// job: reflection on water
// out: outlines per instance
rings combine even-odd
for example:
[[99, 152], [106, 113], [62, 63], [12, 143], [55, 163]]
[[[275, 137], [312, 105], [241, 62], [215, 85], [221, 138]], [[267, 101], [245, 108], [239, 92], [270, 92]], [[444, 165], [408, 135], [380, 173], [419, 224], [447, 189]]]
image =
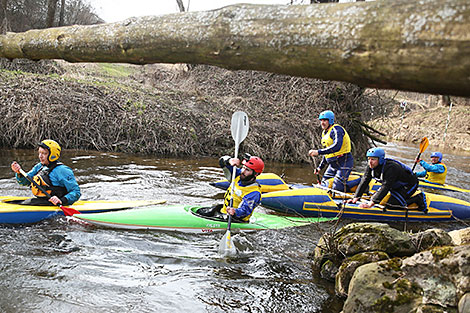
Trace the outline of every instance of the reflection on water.
[[[238, 234], [234, 236], [235, 243], [241, 252], [236, 258], [224, 259], [217, 254], [217, 245], [223, 234], [196, 235], [166, 232], [136, 231], [122, 231], [89, 227], [70, 222], [63, 217], [28, 226], [16, 227], [0, 227], [0, 308], [3, 312], [178, 312], [190, 310], [194, 312], [283, 312], [340, 312], [342, 303], [333, 296], [333, 285], [317, 278], [312, 270], [308, 255], [321, 234], [332, 229], [332, 223], [280, 230]], [[167, 199], [169, 204], [209, 204], [220, 202], [223, 193], [207, 184], [224, 177], [215, 158], [191, 159], [173, 159], [81, 151], [66, 151], [62, 161], [73, 168], [82, 189], [83, 199]], [[4, 151], [0, 151], [0, 195], [29, 195], [28, 189], [17, 185], [10, 169], [11, 160], [17, 160], [27, 170], [37, 162], [37, 154], [29, 150]], [[469, 189], [469, 156], [445, 153], [444, 159], [449, 169], [449, 183]], [[267, 162], [266, 171], [285, 175], [286, 182], [308, 184], [314, 180], [310, 165], [275, 164]], [[411, 165], [418, 147], [390, 145], [385, 147], [387, 153]], [[413, 230], [439, 226], [447, 230], [466, 226], [456, 223], [428, 225], [413, 224]], [[358, 171], [363, 170], [365, 163], [355, 165]], [[424, 157], [429, 157], [430, 150]]]

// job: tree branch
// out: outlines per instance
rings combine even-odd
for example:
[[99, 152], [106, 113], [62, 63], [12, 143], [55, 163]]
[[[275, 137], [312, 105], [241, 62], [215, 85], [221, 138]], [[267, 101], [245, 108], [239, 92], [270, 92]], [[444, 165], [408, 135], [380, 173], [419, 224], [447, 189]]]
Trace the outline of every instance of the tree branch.
[[290, 75], [351, 82], [362, 86], [461, 96], [470, 96], [470, 7], [467, 0], [423, 0], [418, 3], [406, 0], [351, 3], [283, 6], [271, 5], [252, 5], [240, 4], [212, 11], [179, 13], [161, 16], [133, 18], [117, 23], [88, 26], [75, 26], [28, 31], [23, 33], [0, 35], [0, 58], [63, 59], [72, 62], [110, 62], [142, 64], [153, 63], [178, 63], [209, 64], [235, 70], [258, 70]]

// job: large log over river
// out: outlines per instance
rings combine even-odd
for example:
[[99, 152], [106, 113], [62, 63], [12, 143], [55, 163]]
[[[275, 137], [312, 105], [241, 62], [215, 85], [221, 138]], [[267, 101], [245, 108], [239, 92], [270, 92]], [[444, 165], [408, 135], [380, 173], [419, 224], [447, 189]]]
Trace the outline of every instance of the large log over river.
[[339, 4], [283, 6], [238, 5], [207, 12], [189, 12], [159, 16], [128, 19], [122, 22], [90, 26], [75, 26], [28, 31], [24, 33], [0, 35], [0, 58], [62, 59], [72, 62], [124, 62], [142, 64], [163, 62], [174, 63], [210, 64], [230, 69], [259, 70], [289, 75], [350, 82], [363, 86], [462, 96], [470, 96], [470, 8], [467, 0], [423, 0], [418, 2], [402, 0]]

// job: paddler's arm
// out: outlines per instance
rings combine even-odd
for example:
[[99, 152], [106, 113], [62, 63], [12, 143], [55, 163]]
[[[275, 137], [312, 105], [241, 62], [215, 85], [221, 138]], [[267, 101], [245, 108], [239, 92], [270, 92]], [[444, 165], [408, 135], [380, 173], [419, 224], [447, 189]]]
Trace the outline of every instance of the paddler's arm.
[[[423, 162], [421, 159], [420, 164], [427, 172], [440, 173], [444, 173], [445, 171], [445, 169], [443, 165], [441, 164], [429, 164], [424, 161]], [[419, 175], [418, 177], [420, 177]]]
[[[240, 162], [241, 161], [237, 158], [232, 158], [229, 156], [222, 156], [219, 160], [219, 164], [221, 168], [222, 168], [224, 172], [224, 176], [225, 176], [227, 180], [231, 181], [232, 179], [233, 166], [239, 166]], [[241, 169], [237, 167], [236, 170], [236, 177], [240, 175], [241, 171]]]
[[[14, 173], [15, 171], [15, 177], [18, 183], [23, 186], [30, 186], [31, 184], [27, 179], [27, 178], [23, 176], [20, 172], [21, 167], [16, 161], [12, 161], [11, 168]], [[42, 166], [42, 164], [38, 163], [26, 174], [32, 179], [37, 173]]]
[[243, 218], [250, 215], [253, 211], [259, 204], [261, 199], [261, 193], [257, 191], [253, 191], [248, 194], [244, 196], [238, 208], [228, 208], [227, 211], [229, 214], [234, 215], [238, 218]]
[[369, 186], [369, 184], [372, 178], [371, 170], [368, 166], [357, 188], [354, 196], [353, 199], [348, 200], [347, 203], [357, 203], [364, 193]]

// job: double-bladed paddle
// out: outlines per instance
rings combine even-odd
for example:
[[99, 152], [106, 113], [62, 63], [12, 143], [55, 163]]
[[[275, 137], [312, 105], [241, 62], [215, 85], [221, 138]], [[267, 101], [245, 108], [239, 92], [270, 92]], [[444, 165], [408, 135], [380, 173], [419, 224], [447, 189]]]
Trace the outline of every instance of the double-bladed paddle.
[[[237, 111], [232, 115], [231, 124], [231, 131], [232, 137], [235, 143], [235, 151], [234, 158], [237, 158], [238, 154], [239, 145], [246, 137], [248, 133], [249, 128], [249, 124], [248, 117], [246, 113], [241, 111]], [[232, 255], [236, 254], [236, 249], [233, 243], [231, 236], [231, 216], [232, 215], [228, 214], [228, 218], [227, 231], [222, 239], [219, 244], [219, 254], [226, 255]], [[230, 208], [233, 204], [233, 195], [235, 184], [236, 166], [233, 166], [233, 170], [231, 178], [231, 183]]]
[[[20, 173], [31, 183], [43, 193], [45, 194], [48, 199], [51, 199], [52, 197], [46, 190], [35, 181], [28, 176], [26, 172], [24, 172], [24, 170], [20, 168]], [[60, 208], [63, 212], [65, 216], [72, 216], [75, 214], [80, 214], [80, 212], [79, 211], [72, 208], [62, 206], [61, 204], [55, 204], [60, 207]]]
[[420, 158], [421, 154], [426, 150], [429, 144], [429, 139], [428, 141], [427, 137], [423, 137], [420, 143], [419, 152], [417, 157], [415, 161], [412, 169], [413, 172], [417, 164], [417, 162], [416, 160]]

